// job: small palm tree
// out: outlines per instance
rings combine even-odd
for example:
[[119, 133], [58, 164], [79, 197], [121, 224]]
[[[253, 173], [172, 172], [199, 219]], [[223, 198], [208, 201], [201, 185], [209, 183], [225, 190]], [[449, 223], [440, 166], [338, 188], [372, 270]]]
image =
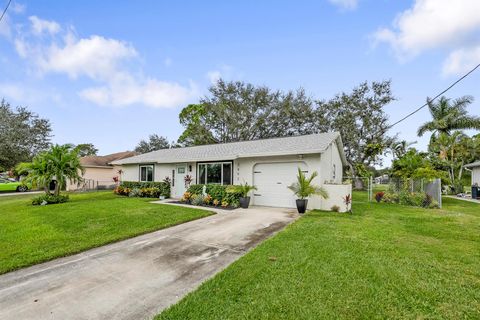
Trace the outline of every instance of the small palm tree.
[[19, 171], [28, 173], [26, 180], [44, 189], [46, 194], [50, 194], [49, 185], [52, 180], [56, 180], [57, 182], [55, 186], [54, 195], [59, 196], [62, 186], [64, 186], [68, 180], [72, 183], [77, 183], [83, 180], [81, 176], [84, 172], [78, 156], [78, 151], [74, 150], [71, 145], [68, 144], [64, 145], [54, 145], [48, 151], [41, 153], [34, 158], [31, 163], [24, 163], [19, 166]]
[[227, 189], [227, 192], [236, 193], [240, 194], [243, 198], [247, 197], [250, 192], [254, 190], [257, 190], [257, 187], [249, 185], [248, 183], [244, 183], [246, 184], [234, 185], [232, 186]]
[[313, 179], [319, 175], [315, 170], [310, 177], [306, 177], [306, 176], [300, 168], [298, 168], [298, 173], [297, 180], [298, 181], [287, 187], [292, 190], [297, 197], [302, 200], [307, 198], [313, 195], [318, 195], [326, 199], [328, 198], [328, 192], [324, 188], [312, 184]]
[[475, 116], [468, 115], [466, 107], [473, 102], [473, 97], [469, 96], [466, 96], [453, 100], [447, 98], [442, 96], [439, 101], [435, 103], [429, 99], [427, 101], [428, 107], [432, 117], [432, 120], [425, 123], [418, 128], [418, 136], [422, 136], [427, 132], [432, 132], [432, 141], [434, 141], [437, 135], [443, 133], [449, 135], [453, 130], [474, 129], [480, 129], [480, 118]]

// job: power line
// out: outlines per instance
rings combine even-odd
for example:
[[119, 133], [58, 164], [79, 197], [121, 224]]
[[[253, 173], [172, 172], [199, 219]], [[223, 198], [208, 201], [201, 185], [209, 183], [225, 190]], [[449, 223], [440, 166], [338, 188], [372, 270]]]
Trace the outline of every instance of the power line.
[[9, 7], [11, 2], [11, 0], [9, 0], [6, 7], [5, 8], [1, 16], [0, 17], [0, 22], [1, 22]]
[[423, 105], [396, 122], [391, 125], [384, 130], [381, 130], [384, 132], [390, 129], [396, 125], [402, 122], [413, 115], [418, 112], [422, 109], [427, 106], [429, 102], [433, 102], [434, 101], [452, 88], [460, 82], [467, 77], [477, 69], [480, 67], [480, 63], [472, 69], [457, 80], [444, 90], [438, 94], [433, 98], [429, 100]]

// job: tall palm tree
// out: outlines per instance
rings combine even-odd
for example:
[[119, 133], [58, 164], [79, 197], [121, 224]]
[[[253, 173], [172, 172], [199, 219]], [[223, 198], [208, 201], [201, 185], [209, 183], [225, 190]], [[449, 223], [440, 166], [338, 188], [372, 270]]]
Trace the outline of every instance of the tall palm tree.
[[82, 181], [81, 173], [83, 174], [84, 170], [80, 162], [77, 151], [73, 149], [72, 145], [67, 144], [65, 145], [54, 145], [47, 151], [36, 156], [31, 163], [24, 163], [19, 166], [19, 171], [28, 173], [27, 180], [44, 189], [47, 194], [50, 194], [48, 186], [49, 187], [50, 181], [54, 180], [58, 181], [55, 186], [54, 195], [59, 195], [62, 187], [66, 184], [67, 180], [73, 183], [76, 183]]
[[436, 103], [427, 98], [428, 107], [432, 117], [432, 120], [425, 123], [418, 128], [418, 136], [422, 136], [427, 132], [432, 132], [431, 140], [435, 140], [436, 136], [443, 133], [449, 135], [453, 130], [474, 129], [480, 129], [480, 117], [472, 116], [468, 115], [466, 108], [469, 104], [473, 102], [473, 97], [469, 96], [464, 96], [454, 100], [442, 96]]

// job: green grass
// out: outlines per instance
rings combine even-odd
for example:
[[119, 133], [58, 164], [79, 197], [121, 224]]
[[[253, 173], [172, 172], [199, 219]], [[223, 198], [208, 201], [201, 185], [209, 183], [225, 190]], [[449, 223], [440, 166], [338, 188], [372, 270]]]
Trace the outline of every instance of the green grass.
[[308, 214], [237, 261], [172, 307], [159, 315], [157, 319], [369, 319], [480, 319], [480, 205], [452, 199], [445, 199], [443, 210], [428, 210], [391, 204], [367, 203], [365, 193], [354, 193], [353, 215], [317, 211]]
[[121, 197], [113, 195], [110, 191], [70, 195], [71, 202], [45, 206], [31, 206], [32, 195], [13, 196], [0, 198], [0, 274], [20, 268], [82, 251], [90, 248], [164, 228], [213, 214], [209, 211], [182, 207], [149, 203], [152, 199]]

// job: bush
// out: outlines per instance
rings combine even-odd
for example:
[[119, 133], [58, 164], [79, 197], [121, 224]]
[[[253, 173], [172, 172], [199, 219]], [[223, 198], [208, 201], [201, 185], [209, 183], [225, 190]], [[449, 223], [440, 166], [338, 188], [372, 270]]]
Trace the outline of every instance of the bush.
[[386, 203], [397, 203], [399, 202], [399, 198], [398, 194], [394, 193], [384, 193], [384, 196], [382, 197], [382, 201]]
[[138, 188], [135, 188], [131, 189], [131, 190], [128, 195], [130, 197], [141, 197], [142, 193], [140, 189]]
[[[206, 187], [206, 193], [213, 199], [218, 200], [219, 205], [223, 202], [227, 202], [230, 206], [237, 207], [239, 206], [239, 200], [242, 195], [241, 192], [236, 192], [232, 191], [232, 187], [227, 185], [207, 184]], [[202, 195], [204, 185], [198, 184], [194, 184], [189, 187], [187, 191], [188, 192], [193, 195]], [[226, 190], [229, 189], [229, 192]]]
[[334, 205], [331, 207], [331, 211], [334, 212], [339, 212], [340, 211], [340, 207], [336, 205]]
[[32, 200], [32, 205], [42, 205], [42, 203], [51, 204], [64, 203], [70, 200], [68, 195], [57, 195], [59, 196], [45, 194], [34, 198]]
[[[139, 196], [146, 197], [153, 197], [157, 198], [160, 196], [164, 196], [165, 198], [169, 198], [171, 194], [171, 189], [169, 183], [164, 181], [162, 182], [139, 182], [123, 181], [119, 187], [115, 188], [115, 190], [122, 190], [119, 188], [126, 189], [138, 189], [143, 190]], [[114, 191], [117, 194], [123, 195], [127, 195], [130, 193], [118, 193]]]
[[201, 195], [197, 195], [194, 197], [192, 197], [191, 204], [193, 205], [200, 206], [204, 204], [204, 197]]
[[383, 196], [384, 198], [385, 192], [381, 191], [379, 193], [378, 191], [375, 195], [375, 198], [378, 204], [380, 201], [381, 203]]
[[424, 193], [412, 193], [407, 191], [403, 191], [398, 194], [392, 193], [385, 193], [382, 199], [382, 202], [389, 203], [397, 203], [403, 205], [420, 207], [429, 208], [440, 208], [437, 202], [433, 200], [432, 196], [428, 194]]

